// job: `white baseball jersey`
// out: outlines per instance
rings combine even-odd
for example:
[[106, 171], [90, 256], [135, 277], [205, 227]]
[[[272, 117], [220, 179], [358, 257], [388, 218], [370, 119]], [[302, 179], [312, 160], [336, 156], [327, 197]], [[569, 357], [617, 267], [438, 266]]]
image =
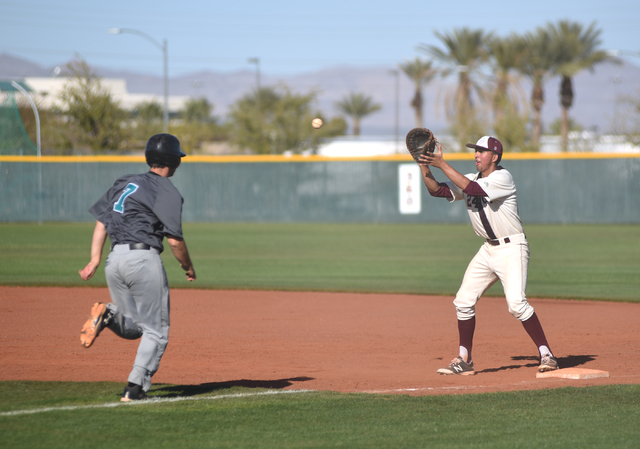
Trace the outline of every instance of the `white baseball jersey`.
[[453, 196], [449, 201], [465, 200], [467, 209], [473, 228], [477, 235], [487, 239], [498, 239], [524, 233], [522, 223], [518, 214], [518, 209], [516, 197], [516, 187], [511, 174], [506, 170], [500, 167], [485, 178], [479, 173], [464, 175], [468, 179], [477, 183], [485, 192], [487, 196], [470, 196], [451, 181], [445, 183]]

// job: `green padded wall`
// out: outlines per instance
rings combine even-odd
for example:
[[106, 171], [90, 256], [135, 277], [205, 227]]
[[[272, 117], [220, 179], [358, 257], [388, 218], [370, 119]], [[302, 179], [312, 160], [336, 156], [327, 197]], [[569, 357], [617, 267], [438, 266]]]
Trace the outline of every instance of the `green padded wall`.
[[[468, 219], [462, 202], [451, 204], [444, 200], [430, 197], [421, 182], [421, 212], [416, 214], [400, 214], [399, 209], [399, 165], [413, 163], [381, 160], [358, 161], [183, 163], [172, 180], [184, 197], [183, 218], [185, 222], [309, 222], [466, 223]], [[512, 173], [517, 184], [520, 213], [524, 223], [640, 223], [640, 157], [611, 158], [506, 160], [501, 164]], [[57, 162], [0, 162], [0, 221], [93, 221], [87, 210], [121, 174], [147, 172], [145, 163]], [[464, 174], [475, 170], [472, 160], [450, 162], [454, 168]], [[442, 182], [446, 179], [438, 169], [434, 169], [435, 177]]]

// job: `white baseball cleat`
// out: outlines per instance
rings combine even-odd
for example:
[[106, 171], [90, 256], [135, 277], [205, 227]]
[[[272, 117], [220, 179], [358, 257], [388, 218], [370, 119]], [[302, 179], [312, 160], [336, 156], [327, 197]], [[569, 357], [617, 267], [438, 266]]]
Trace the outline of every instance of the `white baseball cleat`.
[[549, 371], [558, 370], [559, 368], [557, 361], [551, 354], [545, 354], [541, 359], [541, 363], [538, 369], [539, 372], [545, 372]]

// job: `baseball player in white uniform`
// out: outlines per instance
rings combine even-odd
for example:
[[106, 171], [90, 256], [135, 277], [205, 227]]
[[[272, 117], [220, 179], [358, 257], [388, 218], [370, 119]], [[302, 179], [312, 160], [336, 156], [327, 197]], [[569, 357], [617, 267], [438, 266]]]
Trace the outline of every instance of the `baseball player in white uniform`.
[[[552, 353], [539, 320], [533, 308], [528, 302], [525, 294], [529, 259], [529, 247], [518, 212], [515, 184], [511, 174], [499, 165], [503, 152], [501, 141], [491, 136], [484, 136], [474, 144], [466, 144], [467, 147], [475, 149], [475, 162], [478, 172], [464, 175], [452, 168], [443, 158], [442, 145], [438, 144], [437, 152], [421, 154], [419, 163], [425, 184], [432, 196], [446, 198], [451, 202], [464, 200], [475, 233], [486, 240], [469, 264], [454, 302], [457, 314], [459, 335], [459, 354], [447, 367], [437, 370], [439, 374], [475, 375], [472, 355], [472, 347], [476, 321], [475, 308], [480, 297], [498, 280], [502, 282], [509, 311], [521, 323], [534, 342], [540, 354], [539, 372], [558, 370], [558, 364]], [[438, 183], [431, 172], [430, 166], [437, 167], [450, 179], [446, 182]]]

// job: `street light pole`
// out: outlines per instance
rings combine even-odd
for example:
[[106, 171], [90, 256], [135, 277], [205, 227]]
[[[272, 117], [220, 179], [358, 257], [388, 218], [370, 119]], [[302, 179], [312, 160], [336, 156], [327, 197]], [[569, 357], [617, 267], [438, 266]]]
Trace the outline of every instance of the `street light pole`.
[[169, 89], [168, 84], [168, 45], [166, 37], [163, 41], [162, 49], [163, 53], [163, 66], [164, 88], [164, 96], [163, 119], [163, 127], [164, 133], [168, 133], [169, 112], [168, 101], [168, 93]]
[[399, 153], [399, 70], [390, 70], [390, 74], [394, 75], [396, 77], [395, 90], [395, 135], [396, 153]]
[[612, 79], [614, 90], [613, 100], [614, 106], [614, 114], [613, 118], [614, 126], [614, 132], [617, 134], [619, 130], [618, 109], [618, 85], [622, 82], [622, 78], [618, 75], [613, 75]]
[[635, 56], [637, 57], [640, 56], [640, 52], [634, 51], [623, 50], [615, 49], [608, 49], [610, 50], [606, 50], [607, 55], [611, 57], [616, 58], [624, 55]]
[[[37, 155], [39, 159], [42, 156], [41, 147], [41, 135], [39, 114], [36, 105], [31, 96], [20, 84], [15, 81], [11, 81], [12, 86], [19, 91], [26, 97], [32, 108], [35, 116], [37, 136]], [[38, 189], [39, 211], [39, 219], [38, 223], [42, 225], [43, 219], [43, 208], [42, 185], [42, 164], [38, 162]]]
[[147, 34], [134, 29], [122, 28], [111, 28], [106, 31], [110, 34], [121, 34], [126, 33], [138, 35], [146, 39], [161, 50], [163, 54], [163, 69], [164, 93], [163, 116], [163, 129], [166, 134], [168, 131], [168, 56], [168, 46], [167, 39], [163, 40], [162, 44]]
[[259, 92], [260, 88], [260, 65], [259, 58], [255, 57], [257, 58], [249, 58], [248, 61], [250, 63], [256, 64], [256, 81], [257, 89]]
[[27, 99], [31, 106], [34, 113], [36, 124], [37, 153], [37, 157], [41, 157], [41, 135], [40, 120], [39, 115], [36, 104], [31, 96], [20, 84], [15, 81], [11, 81], [12, 86], [22, 93]]

